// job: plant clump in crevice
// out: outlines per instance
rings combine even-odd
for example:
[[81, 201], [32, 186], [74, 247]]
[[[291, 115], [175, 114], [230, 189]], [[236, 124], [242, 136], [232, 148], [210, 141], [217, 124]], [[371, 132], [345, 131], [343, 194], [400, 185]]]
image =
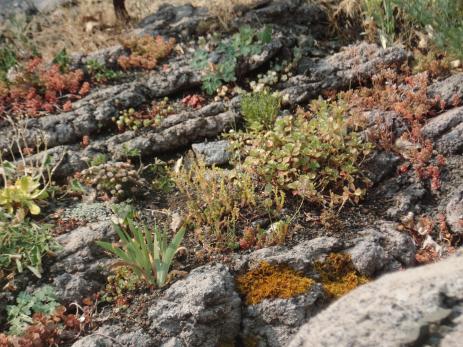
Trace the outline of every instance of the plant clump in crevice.
[[332, 298], [338, 298], [346, 294], [357, 287], [368, 282], [368, 278], [358, 273], [358, 272], [353, 266], [350, 255], [343, 253], [331, 253], [326, 256], [324, 260], [315, 262], [315, 269], [319, 275], [324, 288], [327, 294]]
[[264, 261], [254, 269], [237, 277], [236, 281], [239, 292], [244, 295], [246, 304], [251, 305], [257, 304], [261, 302], [265, 299], [272, 299], [281, 298], [286, 299], [306, 293], [314, 283], [313, 280], [298, 273], [287, 265], [272, 265]]

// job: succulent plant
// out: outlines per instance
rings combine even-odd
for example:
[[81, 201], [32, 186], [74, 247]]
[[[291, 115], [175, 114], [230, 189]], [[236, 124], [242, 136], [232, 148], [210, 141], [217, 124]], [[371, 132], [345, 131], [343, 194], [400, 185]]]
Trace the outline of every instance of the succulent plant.
[[139, 174], [133, 165], [127, 162], [109, 162], [97, 166], [91, 167], [81, 172], [77, 175], [77, 179], [84, 184], [93, 188], [96, 189], [98, 196], [109, 196], [112, 201], [120, 201], [134, 195], [139, 195], [143, 190], [147, 183]]

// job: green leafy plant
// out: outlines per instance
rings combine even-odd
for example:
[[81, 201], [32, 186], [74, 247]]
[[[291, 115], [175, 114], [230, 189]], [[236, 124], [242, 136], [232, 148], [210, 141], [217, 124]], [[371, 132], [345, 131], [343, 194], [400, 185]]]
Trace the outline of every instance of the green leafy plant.
[[239, 32], [233, 35], [231, 39], [227, 41], [221, 41], [214, 51], [221, 56], [220, 61], [215, 65], [208, 62], [209, 55], [207, 51], [201, 50], [196, 51], [194, 56], [192, 65], [195, 69], [203, 71], [203, 88], [208, 94], [212, 95], [224, 83], [232, 82], [236, 81], [236, 72], [238, 60], [252, 55], [261, 53], [263, 47], [271, 41], [272, 35], [272, 30], [269, 26], [265, 26], [261, 31], [257, 31], [249, 26], [242, 26]]
[[241, 110], [248, 129], [253, 131], [270, 130], [273, 126], [279, 111], [281, 102], [280, 98], [265, 91], [263, 92], [258, 92], [245, 95], [241, 101]]
[[92, 158], [90, 162], [90, 166], [98, 166], [106, 163], [107, 161], [108, 163], [108, 159], [107, 155], [103, 154], [104, 153], [99, 153]]
[[167, 233], [154, 224], [152, 233], [146, 226], [139, 226], [127, 215], [122, 225], [118, 224], [113, 224], [115, 230], [121, 240], [122, 246], [116, 246], [110, 243], [100, 241], [96, 243], [101, 247], [115, 255], [120, 259], [122, 264], [133, 269], [136, 274], [150, 284], [162, 287], [166, 282], [170, 267], [173, 259], [185, 234], [185, 228], [181, 228], [168, 245], [167, 239]]
[[60, 67], [60, 71], [63, 73], [67, 72], [69, 70], [69, 66], [71, 62], [71, 59], [68, 54], [65, 48], [63, 48], [55, 57], [52, 62]]
[[56, 294], [51, 286], [44, 286], [30, 294], [24, 291], [19, 293], [16, 299], [16, 304], [7, 306], [7, 316], [9, 327], [10, 325], [9, 332], [12, 335], [21, 335], [33, 321], [32, 315], [36, 313], [42, 313], [48, 315], [50, 315], [60, 306], [57, 300]]
[[256, 175], [265, 182], [293, 192], [316, 204], [342, 207], [348, 201], [358, 202], [365, 192], [362, 186], [368, 184], [368, 180], [361, 173], [360, 166], [363, 160], [371, 151], [371, 145], [362, 141], [360, 135], [355, 132], [349, 132], [345, 120], [346, 111], [341, 105], [324, 101], [316, 101], [311, 104], [312, 112], [299, 112], [295, 117], [287, 116], [277, 119], [272, 130], [256, 134], [247, 139], [247, 144], [240, 147], [241, 154], [245, 159], [242, 166], [249, 174]]
[[98, 83], [105, 83], [109, 81], [115, 80], [123, 76], [122, 72], [114, 70], [108, 68], [102, 63], [94, 59], [89, 59], [86, 64], [86, 68], [89, 74], [94, 81]]
[[45, 224], [37, 224], [28, 220], [16, 221], [12, 221], [10, 217], [0, 210], [0, 269], [4, 269], [11, 273], [16, 271], [20, 273], [26, 268], [30, 270], [34, 275], [40, 278], [42, 270], [42, 258], [45, 254], [54, 252], [60, 248], [58, 243], [54, 239], [51, 233], [51, 225]]
[[7, 74], [10, 68], [11, 68], [17, 64], [17, 57], [14, 50], [9, 46], [7, 45], [2, 46], [4, 47], [0, 46], [0, 81], [6, 82], [7, 80]]

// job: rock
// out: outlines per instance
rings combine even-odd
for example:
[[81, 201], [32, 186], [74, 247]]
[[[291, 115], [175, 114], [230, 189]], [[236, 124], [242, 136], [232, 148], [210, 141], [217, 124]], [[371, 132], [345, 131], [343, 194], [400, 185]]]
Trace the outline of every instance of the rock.
[[358, 232], [358, 237], [351, 242], [355, 245], [347, 251], [351, 256], [354, 267], [362, 274], [370, 277], [385, 272], [396, 271], [414, 264], [415, 256], [415, 246], [412, 238], [406, 233], [397, 230], [397, 224], [391, 222], [379, 221], [376, 225], [362, 230]]
[[72, 0], [32, 0], [35, 6], [39, 11], [43, 13], [47, 13], [52, 11], [61, 6], [66, 4], [70, 4], [74, 1]]
[[66, 234], [61, 235], [56, 238], [58, 242], [62, 245], [62, 250], [55, 255], [54, 262], [49, 268], [50, 274], [53, 278], [53, 285], [61, 302], [68, 303], [75, 301], [77, 302], [101, 289], [105, 282], [107, 273], [107, 269], [112, 260], [106, 257], [104, 250], [94, 243], [99, 240], [110, 241], [116, 240], [115, 233], [109, 221], [103, 221], [83, 226], [78, 228]]
[[18, 15], [32, 15], [37, 13], [37, 9], [34, 5], [34, 2], [31, 0], [0, 0], [0, 19], [2, 22], [7, 20], [13, 18]]
[[396, 167], [400, 161], [400, 157], [393, 153], [388, 151], [375, 151], [367, 160], [364, 165], [365, 170], [366, 168], [368, 178], [372, 180], [373, 183], [378, 183], [395, 173]]
[[233, 342], [238, 334], [241, 320], [241, 299], [234, 289], [234, 279], [225, 266], [219, 264], [215, 265], [208, 265], [197, 268], [190, 273], [188, 277], [173, 284], [164, 294], [148, 311], [148, 318], [151, 322], [150, 333], [153, 337], [153, 343], [158, 346], [167, 343], [172, 346], [212, 347]]
[[297, 75], [292, 77], [286, 82], [279, 85], [284, 102], [290, 105], [308, 101], [319, 96], [324, 91], [340, 90], [353, 87], [361, 83], [370, 81], [372, 76], [376, 74], [386, 67], [397, 67], [406, 62], [409, 56], [407, 52], [402, 48], [396, 46], [385, 49], [383, 49], [374, 44], [369, 44], [364, 42], [346, 48], [340, 52], [325, 58], [321, 59], [314, 58], [307, 68], [307, 72], [303, 75]]
[[[58, 146], [79, 144], [84, 136], [91, 136], [99, 134], [103, 128], [110, 128], [115, 126], [112, 119], [119, 111], [131, 107], [136, 108], [150, 102], [154, 99], [177, 93], [184, 90], [199, 87], [201, 83], [201, 72], [191, 67], [191, 54], [186, 54], [180, 57], [174, 57], [169, 61], [170, 71], [153, 71], [140, 75], [133, 81], [103, 88], [94, 92], [73, 104], [73, 111], [59, 114], [50, 115], [18, 122], [18, 127], [26, 127], [28, 132], [28, 145], [34, 147], [45, 138], [48, 149]], [[199, 110], [183, 112], [166, 118], [161, 125], [152, 131], [145, 130], [138, 133], [130, 133], [132, 138], [124, 142], [117, 136], [119, 144], [112, 146], [115, 157], [121, 157], [127, 148], [132, 149], [140, 149], [143, 155], [150, 156], [156, 153], [170, 151], [209, 137], [214, 137], [231, 127], [238, 117], [237, 113], [228, 109], [224, 103], [219, 102], [210, 104]], [[261, 54], [252, 56], [247, 60], [240, 61], [238, 69], [242, 75], [258, 68], [273, 58], [283, 48], [283, 38], [276, 38], [265, 46]], [[0, 150], [8, 149], [9, 144], [13, 141], [14, 133], [8, 125], [0, 129]], [[108, 148], [113, 144], [107, 143]]]
[[302, 295], [289, 299], [283, 299], [265, 300], [259, 304], [246, 306], [243, 311], [242, 331], [241, 334], [243, 341], [253, 341], [255, 347], [279, 347], [286, 346], [292, 337], [305, 322], [316, 314], [323, 307], [322, 302], [325, 297], [324, 291], [321, 284], [314, 284], [307, 294]]
[[200, 157], [204, 160], [205, 164], [209, 166], [214, 165], [220, 165], [228, 163], [230, 157], [230, 153], [228, 150], [230, 143], [226, 140], [220, 140], [222, 141], [206, 142], [192, 145], [192, 149], [196, 155]]
[[152, 347], [151, 337], [145, 333], [141, 329], [131, 332], [125, 333], [121, 327], [116, 325], [106, 326], [101, 327], [95, 332], [90, 335], [84, 337], [75, 342], [71, 347], [112, 347], [116, 346], [139, 347]]
[[463, 151], [463, 107], [458, 107], [445, 112], [431, 119], [422, 129], [422, 134], [431, 139], [436, 143], [436, 147], [439, 152], [447, 154], [461, 154]]
[[459, 73], [451, 76], [446, 79], [433, 83], [428, 89], [428, 96], [433, 99], [438, 98], [445, 102], [446, 107], [458, 106], [453, 104], [458, 100], [463, 100], [463, 73]]
[[247, 256], [245, 261], [239, 261], [239, 267], [235, 268], [236, 272], [242, 270], [246, 265], [252, 268], [257, 267], [261, 261], [265, 261], [271, 264], [283, 264], [288, 265], [297, 271], [305, 273], [311, 271], [313, 262], [327, 253], [341, 251], [344, 247], [344, 243], [342, 240], [332, 237], [319, 237], [311, 240], [304, 241], [293, 247], [277, 246], [264, 248], [253, 252]]
[[456, 188], [449, 201], [446, 207], [446, 221], [450, 228], [453, 233], [463, 233], [463, 185]]
[[410, 211], [418, 213], [422, 210], [420, 204], [427, 195], [427, 191], [422, 182], [418, 182], [411, 185], [406, 188], [399, 191], [394, 197], [395, 202], [393, 207], [390, 207], [387, 211], [387, 215], [392, 218], [396, 218]]
[[361, 286], [335, 302], [303, 326], [291, 342], [289, 347], [316, 346], [399, 346], [443, 346], [440, 341], [448, 346], [457, 346], [461, 344], [461, 340], [454, 344], [456, 337], [461, 336], [462, 326], [461, 314], [463, 310], [463, 258], [461, 252], [457, 255], [434, 264], [386, 275], [371, 283]]

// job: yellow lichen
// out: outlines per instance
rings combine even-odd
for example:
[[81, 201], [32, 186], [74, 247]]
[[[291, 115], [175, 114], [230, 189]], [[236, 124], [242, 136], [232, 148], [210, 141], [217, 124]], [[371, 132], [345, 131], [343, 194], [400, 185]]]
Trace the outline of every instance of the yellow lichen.
[[329, 253], [323, 262], [315, 262], [315, 269], [319, 274], [325, 290], [329, 296], [337, 298], [345, 294], [368, 281], [368, 278], [359, 274], [353, 266], [350, 255], [342, 253]]
[[244, 295], [246, 303], [250, 305], [259, 303], [265, 299], [284, 298], [290, 298], [305, 293], [315, 281], [298, 273], [288, 266], [280, 265], [271, 265], [266, 262], [261, 262], [258, 267], [242, 275], [238, 276], [236, 281], [239, 292]]

